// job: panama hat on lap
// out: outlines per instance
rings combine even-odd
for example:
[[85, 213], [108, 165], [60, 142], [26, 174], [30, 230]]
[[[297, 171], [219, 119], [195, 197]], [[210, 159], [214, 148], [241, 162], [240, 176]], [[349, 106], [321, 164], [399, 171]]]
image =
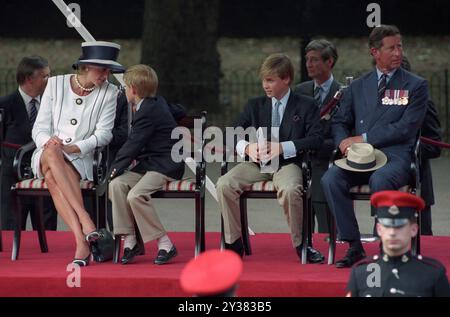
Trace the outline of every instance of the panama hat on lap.
[[367, 143], [353, 143], [350, 147], [347, 153], [347, 157], [340, 159], [335, 161], [335, 164], [339, 167], [346, 170], [357, 172], [367, 172], [376, 170], [384, 166], [387, 162], [387, 158], [385, 154], [381, 151], [373, 148], [373, 146]]

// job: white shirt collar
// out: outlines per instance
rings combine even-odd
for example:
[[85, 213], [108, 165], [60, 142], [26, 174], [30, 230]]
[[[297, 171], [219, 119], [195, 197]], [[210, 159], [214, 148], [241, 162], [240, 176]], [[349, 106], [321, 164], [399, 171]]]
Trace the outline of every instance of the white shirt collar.
[[25, 105], [28, 106], [32, 99], [35, 99], [39, 105], [41, 97], [40, 96], [34, 97], [34, 98], [25, 93], [19, 85], [19, 87], [18, 89], [21, 96], [24, 101]]
[[[284, 109], [287, 104], [291, 91], [290, 88], [289, 88], [286, 94], [279, 100], [281, 103], [280, 108], [282, 108]], [[275, 104], [278, 100], [274, 97], [272, 97], [272, 106], [276, 105]]]
[[[387, 83], [392, 77], [397, 70], [398, 69], [395, 69], [391, 71], [392, 72], [387, 73], [387, 77], [386, 79]], [[380, 71], [378, 67], [376, 67], [377, 74], [377, 78], [379, 81], [381, 77], [384, 73]]]
[[136, 106], [136, 111], [139, 111], [140, 107], [144, 100], [145, 99], [141, 99]]

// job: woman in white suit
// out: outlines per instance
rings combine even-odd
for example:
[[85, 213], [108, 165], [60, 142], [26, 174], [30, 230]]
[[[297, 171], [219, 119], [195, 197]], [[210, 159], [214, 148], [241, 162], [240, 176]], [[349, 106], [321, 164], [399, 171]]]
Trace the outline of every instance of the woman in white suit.
[[112, 130], [114, 122], [118, 89], [107, 81], [110, 72], [124, 72], [124, 68], [116, 62], [120, 48], [117, 44], [106, 42], [84, 42], [82, 46], [82, 57], [72, 66], [77, 70], [77, 74], [67, 74], [50, 78], [42, 98], [39, 112], [32, 131], [32, 136], [37, 148], [33, 154], [32, 161], [33, 171], [36, 177], [44, 178], [57, 210], [59, 214], [74, 234], [76, 242], [76, 249], [73, 262], [81, 266], [88, 266], [90, 257], [89, 240], [97, 235], [95, 226], [84, 206], [80, 186], [80, 179], [93, 180], [93, 152], [96, 147], [107, 145], [112, 139]]

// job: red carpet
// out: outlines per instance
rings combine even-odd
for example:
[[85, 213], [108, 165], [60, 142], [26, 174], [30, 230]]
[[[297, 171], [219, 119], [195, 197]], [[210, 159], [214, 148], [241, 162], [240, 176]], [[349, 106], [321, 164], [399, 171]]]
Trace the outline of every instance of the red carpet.
[[[179, 254], [172, 263], [160, 267], [151, 263], [156, 253], [156, 243], [146, 244], [146, 255], [137, 257], [136, 263], [128, 265], [113, 264], [112, 262], [102, 263], [93, 263], [89, 266], [81, 269], [81, 287], [71, 289], [65, 282], [72, 272], [66, 271], [67, 265], [71, 260], [74, 250], [74, 242], [70, 232], [46, 232], [49, 245], [49, 253], [40, 253], [36, 232], [25, 232], [22, 237], [22, 245], [19, 261], [11, 261], [12, 232], [3, 232], [4, 251], [0, 253], [0, 297], [19, 296], [90, 296], [131, 296], [135, 297], [148, 296], [168, 297], [185, 295], [179, 286], [178, 278], [183, 267], [193, 256], [194, 248], [194, 233], [171, 233], [170, 236], [179, 250]], [[334, 296], [344, 296], [346, 283], [350, 272], [350, 269], [337, 269], [333, 266], [312, 264], [302, 265], [290, 244], [289, 234], [260, 234], [252, 237], [253, 256], [244, 257], [244, 269], [237, 295], [243, 297], [261, 297]], [[423, 237], [422, 244], [424, 255], [438, 258], [448, 269], [450, 266], [450, 253], [448, 249], [450, 237]], [[207, 233], [207, 249], [219, 247], [219, 233]], [[317, 248], [327, 255], [327, 245], [323, 240], [325, 235], [315, 235], [314, 244]], [[365, 244], [367, 255], [374, 255], [378, 247], [378, 243]], [[341, 257], [345, 251], [345, 245], [338, 245], [337, 258]]]

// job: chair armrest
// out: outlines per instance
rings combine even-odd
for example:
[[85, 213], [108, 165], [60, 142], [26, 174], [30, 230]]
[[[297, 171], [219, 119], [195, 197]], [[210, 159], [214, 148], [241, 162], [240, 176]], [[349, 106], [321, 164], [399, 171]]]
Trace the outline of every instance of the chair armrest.
[[96, 147], [94, 151], [93, 164], [93, 180], [100, 195], [106, 190], [107, 184], [106, 180], [108, 171], [108, 146]]
[[31, 155], [36, 147], [35, 143], [32, 141], [20, 147], [16, 152], [13, 163], [13, 168], [18, 180], [21, 181], [25, 179], [28, 179], [33, 177], [31, 166]]
[[303, 187], [306, 192], [310, 187], [311, 189], [312, 179], [312, 162], [311, 164], [312, 151], [308, 150], [303, 153], [302, 160], [302, 166], [301, 164], [303, 179]]
[[342, 155], [339, 148], [335, 148], [331, 154], [329, 162], [328, 168], [330, 168], [334, 165], [334, 161], [341, 158], [342, 156]]

